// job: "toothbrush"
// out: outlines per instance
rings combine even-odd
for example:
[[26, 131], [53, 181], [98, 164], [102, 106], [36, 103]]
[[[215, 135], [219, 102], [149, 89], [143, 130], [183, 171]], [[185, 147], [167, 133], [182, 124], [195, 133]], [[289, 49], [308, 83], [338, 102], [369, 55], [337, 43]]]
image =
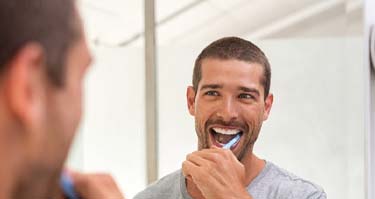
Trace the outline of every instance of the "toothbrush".
[[78, 195], [75, 190], [74, 188], [74, 184], [70, 176], [65, 172], [63, 172], [60, 179], [60, 185], [64, 194], [67, 199], [79, 199]]
[[240, 139], [240, 135], [238, 134], [226, 144], [221, 148], [225, 149], [229, 149], [236, 143], [238, 143], [236, 142]]

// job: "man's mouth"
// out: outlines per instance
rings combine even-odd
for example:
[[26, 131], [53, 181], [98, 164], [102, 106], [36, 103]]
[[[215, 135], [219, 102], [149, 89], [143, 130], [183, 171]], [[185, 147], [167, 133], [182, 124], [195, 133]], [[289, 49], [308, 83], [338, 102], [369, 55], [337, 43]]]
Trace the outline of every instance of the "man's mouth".
[[[241, 136], [242, 136], [243, 132], [241, 129], [230, 128], [212, 127], [214, 128], [210, 128], [210, 132], [213, 143], [215, 145], [219, 147], [221, 147], [226, 144], [238, 134]], [[233, 148], [237, 145], [240, 140], [240, 139], [231, 147]]]

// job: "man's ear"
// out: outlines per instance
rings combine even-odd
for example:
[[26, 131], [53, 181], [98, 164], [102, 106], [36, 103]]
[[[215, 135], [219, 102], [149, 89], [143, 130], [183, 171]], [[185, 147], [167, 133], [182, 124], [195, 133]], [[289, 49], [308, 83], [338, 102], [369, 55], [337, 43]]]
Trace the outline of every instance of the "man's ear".
[[5, 76], [5, 93], [8, 106], [12, 114], [24, 125], [30, 126], [35, 125], [35, 121], [41, 120], [42, 107], [45, 93], [43, 86], [45, 83], [44, 67], [45, 61], [44, 49], [38, 43], [29, 43], [19, 50], [12, 60], [8, 63], [8, 70]]
[[264, 122], [266, 120], [267, 120], [271, 110], [273, 102], [273, 95], [274, 94], [270, 93], [265, 100], [265, 109], [263, 117]]
[[194, 88], [192, 86], [188, 86], [187, 91], [187, 95], [186, 93], [187, 99], [187, 103], [189, 112], [193, 117], [195, 114], [195, 96], [196, 94]]

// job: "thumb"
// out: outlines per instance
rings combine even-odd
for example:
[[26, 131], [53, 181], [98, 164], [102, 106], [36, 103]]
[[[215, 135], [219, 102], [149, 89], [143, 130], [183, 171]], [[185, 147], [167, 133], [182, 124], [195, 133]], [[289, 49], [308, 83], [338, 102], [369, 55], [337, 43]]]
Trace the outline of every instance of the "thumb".
[[87, 191], [88, 183], [88, 179], [87, 175], [84, 174], [77, 171], [76, 171], [69, 169], [65, 169], [65, 171], [67, 174], [72, 180], [74, 187], [75, 191], [80, 195], [82, 196], [87, 195], [88, 189]]

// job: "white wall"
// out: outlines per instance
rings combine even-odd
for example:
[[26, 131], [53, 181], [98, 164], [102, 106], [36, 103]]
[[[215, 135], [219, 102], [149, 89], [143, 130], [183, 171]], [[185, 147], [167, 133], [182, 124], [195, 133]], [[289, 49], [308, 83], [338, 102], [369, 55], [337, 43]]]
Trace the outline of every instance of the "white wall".
[[114, 48], [94, 47], [93, 52], [95, 62], [89, 72], [86, 83], [86, 87], [85, 110], [80, 133], [77, 138], [68, 164], [75, 168], [88, 172], [94, 172], [102, 171], [111, 173], [118, 182], [121, 188], [128, 198], [132, 197], [140, 190], [144, 188], [146, 183], [145, 162], [144, 104], [144, 73], [143, 52], [143, 48]]
[[362, 80], [363, 76], [362, 65], [362, 39], [315, 39], [313, 40], [275, 41], [260, 44], [262, 48], [267, 52], [273, 66], [273, 84], [272, 89], [275, 95], [275, 102], [271, 118], [264, 127], [259, 141], [256, 146], [255, 151], [263, 157], [272, 161], [295, 173], [321, 185], [326, 191], [330, 198], [364, 198], [364, 130], [363, 103], [364, 97]]
[[[256, 42], [267, 54], [271, 62], [273, 73], [271, 90], [275, 95], [275, 101], [271, 116], [264, 125], [255, 149], [258, 155], [322, 186], [330, 198], [350, 199], [355, 198], [364, 198], [364, 122], [363, 104], [364, 98], [362, 60], [362, 39], [329, 38], [327, 39], [273, 40]], [[187, 113], [185, 94], [186, 86], [190, 84], [193, 65], [195, 58], [203, 47], [208, 44], [199, 44], [190, 46], [165, 46], [160, 48], [159, 55], [159, 134], [159, 169], [160, 177], [175, 170], [180, 168], [186, 154], [196, 150], [196, 138], [193, 118]]]

